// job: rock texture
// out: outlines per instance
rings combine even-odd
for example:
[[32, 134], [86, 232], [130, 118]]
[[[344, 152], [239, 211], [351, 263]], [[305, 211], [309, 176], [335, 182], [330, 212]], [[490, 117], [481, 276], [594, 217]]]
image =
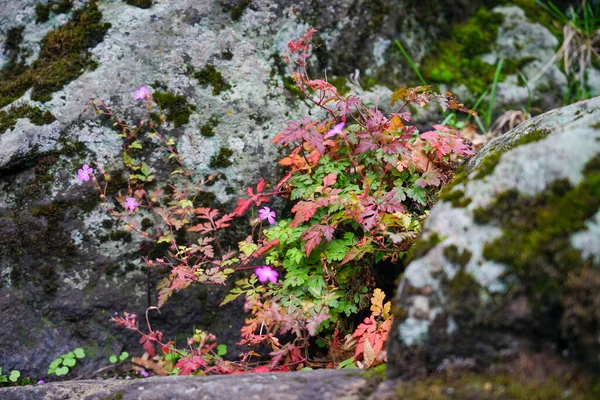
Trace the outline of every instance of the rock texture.
[[485, 145], [443, 193], [425, 223], [421, 237], [413, 249], [413, 258], [405, 272], [396, 297], [395, 324], [388, 350], [391, 376], [414, 376], [460, 364], [468, 368], [485, 368], [494, 362], [517, 356], [523, 351], [551, 349], [587, 365], [598, 366], [600, 351], [600, 316], [596, 310], [599, 303], [600, 249], [598, 245], [598, 224], [600, 212], [600, 97], [541, 114]]
[[288, 373], [193, 377], [173, 377], [151, 378], [133, 381], [120, 380], [90, 381], [56, 383], [29, 387], [0, 389], [0, 398], [7, 400], [24, 400], [28, 399], [51, 400], [98, 400], [109, 399], [138, 400], [162, 400], [166, 399], [193, 400], [207, 399], [216, 400], [249, 399], [287, 399], [291, 400], [298, 399], [339, 399], [352, 400], [367, 399], [377, 386], [377, 379], [365, 377], [363, 373], [356, 371], [334, 371], [330, 370]]

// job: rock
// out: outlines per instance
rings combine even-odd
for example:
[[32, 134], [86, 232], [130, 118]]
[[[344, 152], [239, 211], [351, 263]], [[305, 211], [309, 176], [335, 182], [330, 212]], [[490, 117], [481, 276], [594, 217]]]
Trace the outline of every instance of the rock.
[[600, 353], [600, 315], [597, 310], [600, 300], [600, 254], [598, 220], [600, 213], [600, 96], [540, 115], [486, 144], [442, 194], [424, 224], [422, 235], [412, 250], [412, 259], [403, 276], [395, 301], [395, 321], [388, 350], [390, 376], [421, 376], [438, 369], [450, 360], [471, 360], [469, 368], [482, 370], [507, 355], [515, 355], [527, 350], [551, 349], [585, 365], [598, 366]]
[[[56, 84], [45, 97], [35, 93], [49, 75], [45, 71], [38, 82], [21, 95], [11, 86], [20, 79], [19, 67], [8, 75], [0, 74], [0, 108], [9, 115], [14, 106], [26, 104], [52, 114], [53, 122], [40, 125], [22, 117], [0, 134], [0, 305], [9, 312], [0, 328], [0, 366], [7, 370], [16, 369], [33, 378], [46, 377], [48, 365], [60, 355], [82, 346], [88, 355], [73, 372], [84, 377], [108, 363], [107, 357], [126, 349], [133, 354], [141, 350], [137, 336], [112, 326], [110, 316], [127, 311], [143, 316], [147, 307], [156, 304], [156, 284], [165, 273], [147, 269], [140, 257], [154, 251], [137, 236], [123, 230], [122, 225], [101, 211], [98, 192], [76, 180], [76, 171], [85, 163], [110, 167], [113, 176], [111, 197], [127, 187], [122, 158], [122, 142], [109, 122], [84, 109], [90, 98], [100, 99], [132, 123], [143, 115], [144, 107], [133, 98], [133, 92], [142, 85], [155, 85], [154, 90], [182, 97], [182, 110], [165, 127], [165, 131], [176, 138], [179, 151], [196, 178], [220, 171], [219, 180], [207, 190], [205, 204], [230, 209], [238, 194], [262, 176], [274, 183], [280, 178], [272, 165], [280, 156], [271, 140], [284, 126], [284, 120], [293, 120], [308, 114], [308, 106], [289, 90], [289, 78], [280, 58], [289, 40], [299, 38], [318, 14], [331, 59], [343, 58], [363, 69], [372, 64], [372, 50], [362, 51], [367, 44], [346, 40], [348, 34], [357, 30], [389, 41], [393, 33], [389, 25], [376, 25], [373, 21], [384, 21], [388, 9], [344, 0], [336, 0], [323, 7], [307, 0], [293, 3], [256, 0], [244, 9], [238, 1], [154, 1], [151, 8], [138, 8], [119, 0], [97, 2], [101, 15], [99, 34], [71, 55], [84, 58], [84, 66]], [[241, 303], [218, 307], [229, 288], [204, 286], [189, 289], [173, 295], [160, 314], [151, 315], [152, 328], [165, 332], [165, 338], [186, 337], [197, 327], [216, 334], [220, 342], [226, 343], [233, 358], [244, 349], [235, 346], [243, 320]], [[72, 11], [50, 14], [48, 21], [37, 23], [34, 0], [0, 0], [0, 68], [13, 68], [21, 60], [26, 69], [49, 63], [60, 44], [43, 51], [48, 33], [70, 26], [78, 9], [92, 4], [88, 1], [76, 0]], [[149, 150], [141, 156], [151, 167], [161, 170], [161, 158]], [[376, 95], [357, 88], [373, 106], [379, 100]], [[389, 97], [390, 90], [385, 87], [380, 96]], [[316, 76], [323, 77], [323, 69], [315, 68]], [[351, 45], [362, 50], [346, 52]], [[242, 222], [235, 237], [246, 228]], [[221, 154], [221, 162], [210, 162]]]
[[134, 400], [171, 399], [186, 400], [209, 399], [213, 400], [248, 399], [325, 399], [340, 399], [353, 400], [366, 399], [377, 385], [377, 381], [360, 371], [323, 370], [303, 372], [252, 374], [194, 377], [190, 376], [168, 377], [157, 377], [139, 380], [74, 381], [33, 386], [0, 389], [0, 397], [5, 400], [24, 400], [29, 399], [52, 400], [94, 400], [113, 399]]

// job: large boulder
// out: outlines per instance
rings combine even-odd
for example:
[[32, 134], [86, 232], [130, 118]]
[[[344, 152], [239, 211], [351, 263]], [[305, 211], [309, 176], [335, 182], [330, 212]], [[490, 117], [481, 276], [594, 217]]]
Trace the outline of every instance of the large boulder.
[[549, 350], [588, 366], [600, 366], [600, 157], [600, 96], [540, 115], [486, 144], [442, 194], [424, 224], [422, 234], [412, 251], [412, 259], [400, 282], [395, 302], [395, 320], [388, 351], [390, 376], [420, 376], [457, 365], [473, 369], [484, 369], [496, 362], [516, 357], [521, 353]]

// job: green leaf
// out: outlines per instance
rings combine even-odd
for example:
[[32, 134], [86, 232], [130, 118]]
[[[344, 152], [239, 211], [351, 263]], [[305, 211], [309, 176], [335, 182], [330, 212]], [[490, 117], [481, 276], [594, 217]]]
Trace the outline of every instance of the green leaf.
[[85, 357], [85, 352], [83, 348], [76, 348], [73, 352], [76, 358], [81, 359]]
[[64, 359], [63, 364], [65, 366], [70, 367], [74, 367], [76, 364], [76, 360], [73, 358], [66, 358], [68, 359]]
[[69, 368], [65, 366], [62, 367], [57, 369], [55, 373], [58, 376], [62, 376], [68, 374], [69, 370]]
[[117, 363], [118, 359], [116, 355], [114, 354], [109, 357], [109, 361], [114, 364], [115, 363]]
[[408, 196], [410, 198], [418, 203], [422, 205], [427, 205], [426, 196], [427, 193], [425, 189], [415, 185], [411, 187], [406, 189], [406, 193]]
[[18, 380], [21, 374], [20, 371], [16, 370], [12, 370], [9, 377], [9, 380], [14, 383]]
[[130, 149], [142, 149], [142, 144], [140, 143], [136, 140], [137, 141], [132, 142], [129, 146]]
[[122, 352], [119, 357], [119, 360], [122, 362], [126, 360], [128, 357], [129, 359], [129, 353], [127, 352]]
[[354, 361], [354, 356], [343, 361], [338, 364], [338, 369], [351, 369], [356, 368]]
[[165, 234], [167, 235], [162, 236], [157, 240], [157, 244], [164, 243], [162, 242], [169, 243], [170, 243], [172, 239], [171, 235], [169, 234]]
[[224, 344], [219, 344], [216, 349], [217, 349], [217, 354], [218, 356], [222, 356], [226, 354], [227, 352], [227, 346]]

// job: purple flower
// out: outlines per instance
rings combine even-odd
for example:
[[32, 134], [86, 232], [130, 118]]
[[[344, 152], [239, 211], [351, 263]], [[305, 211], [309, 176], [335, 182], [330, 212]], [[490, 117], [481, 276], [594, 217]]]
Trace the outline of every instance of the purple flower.
[[267, 281], [269, 281], [273, 283], [276, 283], [278, 278], [278, 272], [277, 272], [270, 267], [268, 266], [263, 266], [256, 269], [255, 272], [257, 276], [259, 281], [263, 283]]
[[40, 379], [37, 383], [38, 385], [42, 385], [46, 383], [45, 382], [43, 379]]
[[144, 86], [141, 86], [139, 89], [134, 92], [134, 99], [137, 100], [143, 100], [149, 96], [150, 96], [150, 89]]
[[130, 380], [131, 378], [128, 374], [125, 378], [126, 380]]
[[122, 205], [126, 208], [129, 208], [130, 211], [134, 211], [137, 206], [139, 206], [139, 204], [135, 199], [135, 198], [130, 197], [126, 197], [126, 200], [124, 204]]
[[345, 125], [345, 122], [342, 122], [337, 124], [330, 130], [329, 130], [325, 136], [325, 138], [328, 138], [334, 136], [338, 134], [342, 134], [343, 133], [343, 129]]
[[149, 374], [146, 370], [143, 370], [139, 372], [140, 374], [146, 378], [150, 375]]
[[78, 180], [83, 181], [89, 181], [90, 177], [94, 170], [90, 168], [87, 164], [84, 164], [82, 168], [78, 170]]
[[259, 210], [259, 220], [263, 220], [267, 219], [270, 224], [274, 224], [276, 215], [274, 211], [270, 210], [270, 208], [265, 206], [263, 209]]

